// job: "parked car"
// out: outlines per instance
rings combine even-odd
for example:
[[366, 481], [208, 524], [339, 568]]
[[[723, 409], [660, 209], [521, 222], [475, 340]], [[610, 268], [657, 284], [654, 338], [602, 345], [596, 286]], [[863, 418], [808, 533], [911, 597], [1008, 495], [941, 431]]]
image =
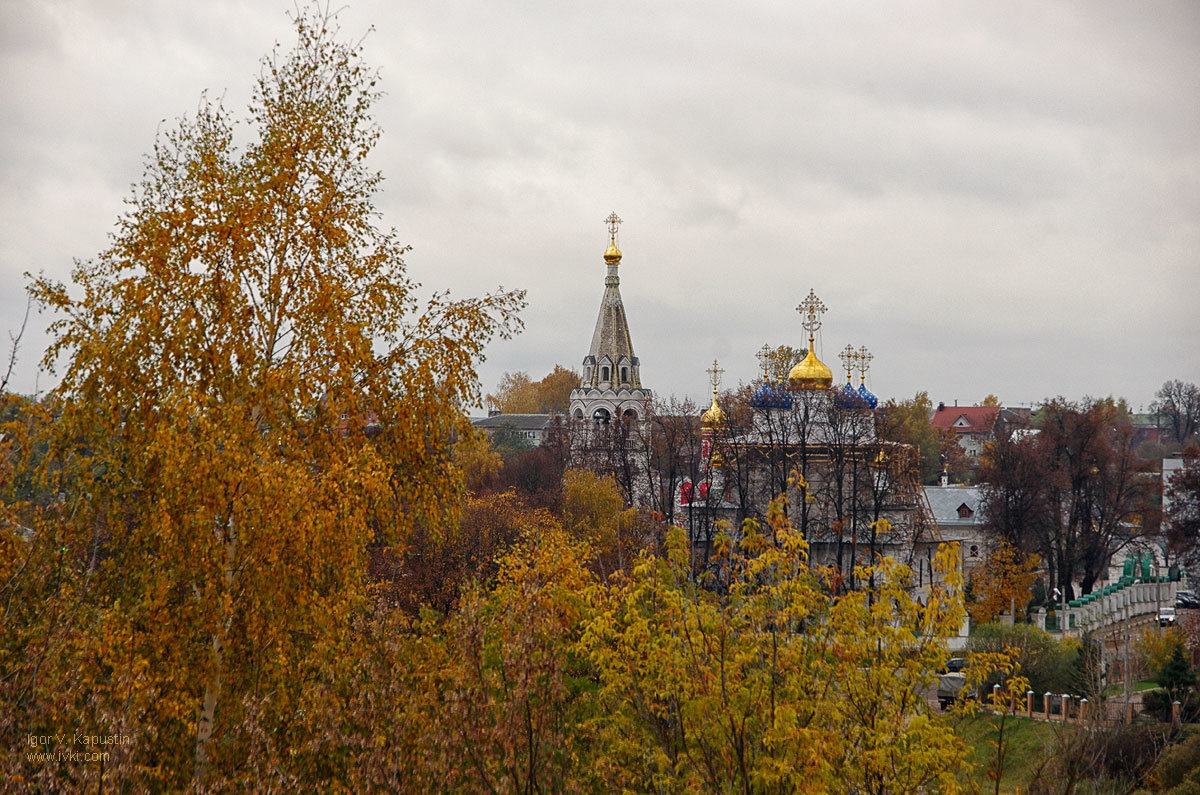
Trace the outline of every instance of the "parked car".
[[965, 686], [965, 674], [958, 672], [946, 672], [938, 675], [937, 697], [940, 707], [944, 710], [953, 704], [955, 700], [959, 698]]
[[1174, 625], [1176, 618], [1176, 609], [1173, 607], [1161, 607], [1158, 612], [1158, 622], [1160, 627]]
[[1200, 608], [1200, 598], [1192, 591], [1183, 590], [1177, 592], [1175, 598], [1175, 608], [1188, 608], [1190, 609]]
[[965, 676], [962, 672], [967, 663], [966, 658], [950, 658], [938, 677], [937, 697], [940, 706], [943, 710], [947, 708], [960, 696], [965, 684]]

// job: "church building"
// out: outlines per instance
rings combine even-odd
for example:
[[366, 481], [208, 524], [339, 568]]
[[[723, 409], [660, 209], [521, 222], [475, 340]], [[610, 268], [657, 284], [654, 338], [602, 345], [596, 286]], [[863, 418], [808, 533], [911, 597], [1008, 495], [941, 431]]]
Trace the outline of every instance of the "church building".
[[617, 230], [621, 220], [614, 211], [606, 218], [611, 241], [603, 256], [607, 271], [600, 308], [588, 353], [583, 359], [581, 384], [570, 393], [569, 414], [576, 423], [589, 419], [594, 425], [606, 426], [617, 417], [629, 423], [643, 420], [653, 392], [641, 386], [640, 363], [634, 351], [619, 286], [618, 269], [623, 255], [617, 246]]

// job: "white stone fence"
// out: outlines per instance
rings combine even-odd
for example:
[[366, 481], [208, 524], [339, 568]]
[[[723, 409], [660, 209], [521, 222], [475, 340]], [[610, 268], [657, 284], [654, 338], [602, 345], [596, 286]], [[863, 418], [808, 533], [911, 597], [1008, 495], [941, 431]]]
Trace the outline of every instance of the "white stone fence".
[[[1078, 637], [1085, 633], [1100, 631], [1112, 625], [1144, 616], [1152, 616], [1156, 621], [1159, 607], [1173, 607], [1178, 583], [1173, 581], [1137, 582], [1123, 586], [1110, 586], [1069, 603], [1065, 608], [1058, 607], [1058, 627], [1050, 627], [1050, 631], [1060, 631], [1070, 637]], [[1035, 625], [1047, 630], [1047, 616], [1045, 608], [1039, 608], [1034, 617]]]

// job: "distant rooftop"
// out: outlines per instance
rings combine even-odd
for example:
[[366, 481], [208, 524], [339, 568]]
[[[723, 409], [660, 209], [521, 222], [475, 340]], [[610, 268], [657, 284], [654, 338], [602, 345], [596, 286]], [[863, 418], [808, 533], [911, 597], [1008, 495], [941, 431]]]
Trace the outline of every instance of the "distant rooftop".
[[975, 527], [983, 524], [982, 505], [982, 488], [973, 486], [925, 486], [925, 492], [937, 524], [941, 527]]
[[1001, 409], [995, 406], [947, 406], [940, 402], [932, 418], [931, 423], [935, 428], [953, 429], [961, 433], [969, 432], [990, 433], [994, 428]]
[[505, 414], [501, 413], [485, 418], [471, 420], [475, 427], [486, 429], [498, 429], [506, 427], [511, 427], [518, 430], [532, 431], [545, 429], [554, 415], [548, 414]]

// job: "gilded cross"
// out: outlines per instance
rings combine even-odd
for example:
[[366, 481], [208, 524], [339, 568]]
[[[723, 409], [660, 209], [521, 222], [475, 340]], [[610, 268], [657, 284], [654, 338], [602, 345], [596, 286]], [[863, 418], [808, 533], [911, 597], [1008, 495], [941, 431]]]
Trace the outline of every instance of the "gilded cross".
[[721, 379], [720, 377], [725, 371], [718, 366], [718, 361], [714, 359], [712, 367], [706, 371], [710, 374], [710, 380], [715, 392], [719, 385]]
[[796, 309], [804, 319], [802, 323], [803, 328], [812, 336], [821, 325], [820, 315], [827, 311], [827, 308], [811, 288], [809, 295], [798, 305]]
[[850, 383], [852, 371], [858, 365], [858, 353], [852, 345], [848, 344], [839, 355], [847, 376], [847, 382]]
[[857, 353], [858, 364], [857, 364], [860, 374], [860, 384], [865, 382], [865, 374], [869, 368], [870, 362], [874, 357], [865, 346], [861, 346]]
[[785, 373], [788, 367], [788, 356], [782, 346], [773, 350], [771, 354], [771, 361], [774, 377], [776, 381], [782, 381]]
[[768, 344], [764, 344], [756, 355], [761, 367], [762, 367], [764, 380], [769, 380], [769, 375], [772, 356], [772, 352]]
[[605, 220], [609, 231], [614, 240], [617, 233], [618, 226], [622, 223], [622, 218], [621, 220], [614, 210]]

